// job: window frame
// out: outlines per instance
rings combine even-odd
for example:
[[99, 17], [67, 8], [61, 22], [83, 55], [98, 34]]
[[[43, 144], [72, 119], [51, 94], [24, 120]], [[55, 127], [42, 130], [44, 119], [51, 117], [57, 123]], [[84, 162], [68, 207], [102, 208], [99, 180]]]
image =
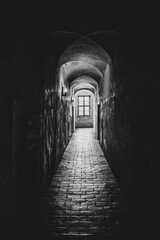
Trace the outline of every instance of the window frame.
[[[78, 95], [78, 113], [77, 115], [80, 117], [88, 117], [92, 114], [90, 114], [91, 106], [91, 96], [89, 95]], [[89, 98], [89, 104], [86, 104], [85, 101], [86, 103], [85, 97]], [[86, 114], [85, 112], [86, 108], [89, 108], [89, 114]], [[82, 98], [83, 98], [83, 103], [81, 104], [80, 105], [80, 100], [79, 99]], [[80, 114], [80, 108], [82, 108], [83, 114]]]

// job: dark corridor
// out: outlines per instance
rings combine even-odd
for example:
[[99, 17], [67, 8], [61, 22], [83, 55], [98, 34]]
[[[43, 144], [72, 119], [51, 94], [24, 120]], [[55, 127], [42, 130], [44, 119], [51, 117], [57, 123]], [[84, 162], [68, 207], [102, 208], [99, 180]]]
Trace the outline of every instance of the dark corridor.
[[61, 162], [56, 173], [53, 178], [43, 198], [40, 208], [41, 224], [43, 231], [44, 239], [98, 239], [125, 239], [129, 238], [126, 228], [128, 223], [127, 205], [123, 195], [114, 177], [96, 137], [93, 128], [78, 128], [74, 133], [70, 142], [65, 151]]
[[[149, 236], [152, 239], [158, 238], [159, 228], [158, 214], [159, 198], [159, 105], [160, 55], [159, 8], [155, 6], [132, 3], [127, 4], [107, 2], [107, 6], [96, 1], [89, 4], [78, 2], [72, 4], [68, 2], [48, 2], [2, 0], [0, 8], [0, 27], [1, 31], [0, 44], [0, 239], [5, 240], [15, 239], [19, 240], [38, 239], [46, 240], [48, 233], [63, 238], [75, 239], [77, 224], [83, 239], [97, 237], [107, 239], [143, 239]], [[85, 135], [87, 131], [77, 141], [76, 137], [79, 130], [76, 126], [77, 115], [82, 120], [83, 116], [88, 122], [89, 130], [93, 130], [94, 134]], [[79, 103], [79, 110], [76, 109], [76, 98], [82, 90], [92, 101], [92, 107], [88, 100], [84, 100], [85, 104]], [[50, 223], [51, 218], [54, 228], [47, 227]], [[82, 152], [76, 152], [81, 144]], [[46, 207], [46, 220], [43, 208]], [[72, 215], [71, 210], [79, 213]], [[60, 177], [61, 181], [56, 180], [56, 176]], [[74, 162], [72, 169], [70, 159]], [[79, 179], [78, 175], [85, 176]], [[82, 165], [77, 160], [81, 159]]]

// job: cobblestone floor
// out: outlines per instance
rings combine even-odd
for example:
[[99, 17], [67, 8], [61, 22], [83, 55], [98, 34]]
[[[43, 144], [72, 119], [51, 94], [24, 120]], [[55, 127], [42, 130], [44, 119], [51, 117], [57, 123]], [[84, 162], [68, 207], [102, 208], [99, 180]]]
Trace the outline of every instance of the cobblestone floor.
[[41, 218], [42, 222], [45, 227], [47, 236], [46, 239], [55, 239], [56, 237], [59, 239], [100, 239], [121, 239], [125, 231], [126, 216], [127, 208], [121, 191], [102, 151], [98, 141], [94, 135], [93, 129], [76, 129], [76, 130], [69, 144], [66, 149], [57, 171], [53, 178], [51, 183], [43, 199], [41, 209]]

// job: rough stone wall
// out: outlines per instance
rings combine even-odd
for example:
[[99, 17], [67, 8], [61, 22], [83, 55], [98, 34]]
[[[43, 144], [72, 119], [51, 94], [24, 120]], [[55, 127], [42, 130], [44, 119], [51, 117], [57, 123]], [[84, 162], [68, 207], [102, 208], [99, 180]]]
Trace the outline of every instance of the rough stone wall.
[[[0, 59], [0, 153], [0, 225], [1, 233], [0, 237], [4, 240], [11, 240], [10, 234], [21, 240], [22, 233], [26, 233], [23, 239], [28, 239], [27, 233], [36, 231], [37, 214], [38, 204], [41, 194], [48, 182], [51, 178], [58, 164], [69, 139], [68, 132], [68, 104], [66, 99], [62, 99], [55, 66], [54, 59], [49, 58], [45, 66], [45, 58], [46, 44], [43, 38], [39, 39], [38, 35], [23, 33], [16, 33], [14, 41], [14, 50], [12, 56], [8, 56], [4, 51], [4, 57]], [[4, 50], [4, 47], [0, 50]]]
[[44, 71], [44, 86], [42, 100], [41, 133], [42, 150], [43, 172], [43, 188], [45, 188], [56, 170], [63, 153], [68, 143], [69, 139], [69, 107], [67, 99], [61, 96], [61, 85], [59, 77], [59, 72], [57, 68], [56, 69], [56, 64], [54, 60], [54, 52], [46, 61]]
[[42, 84], [42, 71], [43, 47], [40, 52], [36, 37], [24, 34], [25, 35], [17, 35], [16, 44], [12, 61], [12, 80], [14, 85], [13, 96], [13, 104], [12, 125], [13, 127], [12, 150], [12, 219], [13, 235], [17, 236], [18, 240], [21, 236], [22, 232], [26, 231], [26, 227], [28, 224], [28, 230], [35, 222], [37, 203], [39, 197], [39, 193], [42, 186], [41, 180], [41, 160], [39, 157], [40, 133], [40, 91]]
[[[149, 57], [143, 49], [144, 48], [136, 48], [131, 41], [126, 42], [123, 46], [122, 42], [118, 47], [113, 60], [113, 74], [110, 83], [110, 90], [106, 99], [104, 99], [102, 109], [103, 127], [103, 139], [101, 144], [114, 173], [126, 195], [133, 214], [133, 223], [136, 219], [136, 227], [140, 227], [142, 232], [147, 226], [152, 228], [154, 224], [148, 218], [153, 219], [155, 200], [155, 179], [154, 175], [157, 170], [154, 167], [156, 160], [155, 155], [158, 137], [157, 134], [158, 127], [157, 123], [158, 115], [158, 109], [156, 105], [157, 100], [156, 79], [159, 75], [157, 65], [152, 58], [149, 59], [153, 61], [148, 62]], [[135, 218], [139, 215], [138, 219]]]
[[16, 35], [14, 53], [9, 63], [3, 59], [0, 60], [0, 144], [1, 147], [0, 152], [0, 222], [1, 236], [4, 235], [3, 240], [9, 240], [12, 238], [7, 234], [11, 234], [20, 240], [23, 232], [27, 234], [22, 238], [26, 239], [29, 237], [27, 233], [36, 231], [37, 214], [38, 204], [41, 194], [57, 167], [64, 150], [69, 140], [68, 131], [68, 113], [69, 107], [66, 99], [61, 97], [58, 75], [53, 58], [49, 57], [45, 63], [45, 56], [46, 46], [42, 39], [38, 41], [38, 36], [24, 34]]

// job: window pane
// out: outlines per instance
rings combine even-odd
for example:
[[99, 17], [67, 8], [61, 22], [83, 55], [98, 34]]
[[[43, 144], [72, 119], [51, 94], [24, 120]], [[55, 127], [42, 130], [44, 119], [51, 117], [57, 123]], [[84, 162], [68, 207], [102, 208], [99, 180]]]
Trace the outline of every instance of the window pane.
[[83, 107], [79, 107], [79, 111], [78, 115], [83, 115]]
[[83, 105], [83, 97], [79, 97], [78, 100], [79, 100], [78, 105]]
[[89, 107], [85, 107], [85, 115], [89, 115]]
[[89, 96], [85, 96], [85, 105], [89, 105]]

